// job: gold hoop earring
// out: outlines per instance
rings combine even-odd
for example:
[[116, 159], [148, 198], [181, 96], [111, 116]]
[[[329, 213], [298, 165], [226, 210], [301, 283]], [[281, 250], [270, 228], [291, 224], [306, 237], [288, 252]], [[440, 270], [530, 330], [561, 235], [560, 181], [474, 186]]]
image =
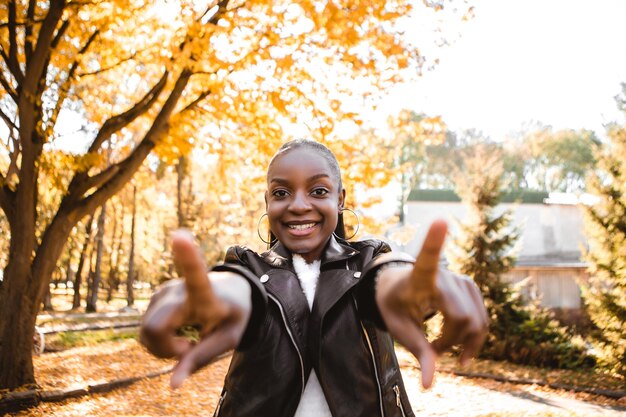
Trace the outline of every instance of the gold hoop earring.
[[269, 245], [271, 244], [271, 241], [268, 241], [264, 240], [261, 234], [260, 229], [260, 225], [263, 218], [263, 217], [268, 216], [268, 213], [264, 213], [260, 218], [257, 224], [257, 233], [261, 241]]
[[[360, 220], [356, 212], [351, 209], [347, 208], [342, 208], [340, 212], [341, 213], [343, 214], [344, 211], [348, 211], [352, 213], [356, 218], [357, 219], [357, 223], [356, 228], [354, 232], [350, 237], [346, 237], [345, 240], [349, 240], [355, 237], [358, 232], [360, 228]], [[344, 222], [344, 229], [345, 227], [345, 220]]]

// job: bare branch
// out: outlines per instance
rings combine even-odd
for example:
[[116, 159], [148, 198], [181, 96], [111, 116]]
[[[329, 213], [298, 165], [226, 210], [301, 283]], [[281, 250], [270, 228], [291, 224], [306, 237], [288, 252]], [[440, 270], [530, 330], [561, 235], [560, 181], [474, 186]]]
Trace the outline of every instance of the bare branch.
[[18, 130], [18, 128], [14, 122], [0, 109], [0, 118], [2, 118], [5, 123], [10, 130]]
[[19, 66], [16, 21], [16, 4], [15, 0], [10, 0], [8, 6], [8, 20], [9, 42], [9, 46], [8, 67], [14, 77], [19, 84], [22, 80], [24, 76]]
[[55, 35], [51, 44], [51, 49], [55, 49], [58, 45], [63, 36], [69, 27], [70, 22], [68, 21], [70, 20], [64, 20], [61, 26], [57, 31]]
[[6, 179], [0, 172], [0, 207], [3, 211], [10, 225], [14, 223], [14, 214], [15, 206], [13, 202], [15, 193], [10, 189], [6, 183]]
[[[8, 80], [4, 77], [4, 75], [0, 70], [0, 84], [6, 91], [8, 93], [15, 103], [17, 103], [18, 98], [17, 94], [10, 84]], [[1, 48], [0, 51], [4, 56], [4, 50], [3, 52]]]
[[115, 175], [119, 172], [119, 164], [115, 164], [108, 167], [99, 173], [93, 176], [85, 178], [76, 188], [71, 191], [77, 196], [81, 197], [88, 191], [93, 188], [98, 188], [103, 184], [108, 181]]
[[229, 4], [230, 0], [222, 0], [218, 2], [218, 9], [208, 22], [209, 23], [213, 25], [217, 25], [222, 16], [226, 13], [228, 4]]
[[211, 90], [210, 89], [205, 91], [198, 95], [199, 96], [182, 109], [178, 114], [182, 114], [193, 109], [203, 100], [211, 94]]
[[29, 3], [27, 11], [27, 18], [25, 24], [25, 40], [24, 44], [25, 52], [26, 63], [27, 67], [32, 55], [32, 39], [33, 29], [34, 17], [36, 6], [36, 0], [29, 0]]
[[161, 78], [146, 95], [131, 108], [125, 112], [112, 117], [104, 123], [93, 142], [90, 146], [88, 152], [96, 152], [100, 147], [104, 141], [117, 131], [126, 126], [148, 110], [158, 98], [166, 84], [169, 74], [166, 70]]
[[[30, 24], [36, 23], [35, 24], [43, 22], [43, 19], [31, 19], [31, 21], [16, 21], [15, 24], [16, 27], [28, 26]], [[9, 22], [4, 22], [0, 23], [0, 29], [5, 28], [9, 26]]]
[[10, 163], [6, 174], [8, 179], [11, 180], [13, 174], [18, 175], [19, 173], [19, 169], [17, 163], [19, 156], [21, 151], [19, 147], [19, 143], [13, 137], [14, 146], [14, 150], [10, 154]]
[[88, 39], [83, 46], [77, 53], [77, 57], [72, 64], [68, 73], [67, 80], [73, 79], [77, 68], [79, 63], [80, 56], [84, 55], [90, 47], [100, 32], [97, 28]]
[[[20, 86], [19, 90], [18, 109], [21, 139], [23, 157], [33, 164], [33, 170], [35, 161], [43, 145], [42, 136], [34, 129], [37, 125], [37, 119], [41, 112], [41, 104], [37, 103], [45, 85], [40, 82], [45, 72], [51, 52], [51, 46], [55, 29], [62, 15], [66, 0], [50, 0], [48, 12], [40, 28], [36, 46], [29, 64], [26, 68], [23, 82]], [[35, 172], [28, 168], [29, 172], [21, 174], [32, 176]], [[33, 138], [37, 139], [34, 143]]]
[[78, 74], [78, 77], [83, 77], [97, 75], [102, 73], [113, 69], [119, 66], [124, 63], [133, 59], [138, 55], [138, 52], [134, 52], [129, 56], [125, 58], [124, 58], [112, 65], [95, 71], [84, 73]]
[[211, 2], [206, 8], [204, 12], [195, 20], [198, 22], [200, 22], [212, 8], [216, 6], [216, 4], [215, 2]]
[[[54, 32], [58, 23], [61, 18], [65, 4], [65, 0], [51, 0], [48, 12], [41, 26], [36, 46], [24, 77], [23, 89], [26, 96], [35, 97], [39, 95], [36, 94], [39, 81], [44, 71], [45, 64], [48, 62], [54, 40]], [[57, 33], [57, 36], [65, 24], [65, 21]]]

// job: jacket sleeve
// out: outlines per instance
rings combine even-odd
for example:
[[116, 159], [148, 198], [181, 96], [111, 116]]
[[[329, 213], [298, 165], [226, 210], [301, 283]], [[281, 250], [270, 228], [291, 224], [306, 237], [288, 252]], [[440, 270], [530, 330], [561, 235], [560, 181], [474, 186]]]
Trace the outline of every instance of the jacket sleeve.
[[251, 271], [247, 266], [243, 254], [248, 249], [238, 246], [233, 246], [228, 249], [224, 259], [224, 263], [214, 266], [211, 271], [226, 271], [236, 273], [240, 275], [250, 284], [252, 307], [250, 318], [243, 336], [236, 350], [245, 350], [253, 345], [258, 339], [261, 327], [264, 321], [267, 310], [267, 294], [259, 280]]
[[387, 265], [400, 263], [405, 264], [414, 264], [414, 258], [407, 254], [402, 252], [391, 252], [390, 246], [386, 243], [382, 241], [378, 241], [374, 250], [372, 259], [364, 266], [360, 283], [358, 285], [355, 293], [359, 312], [362, 319], [371, 321], [379, 328], [386, 330], [386, 326], [382, 318], [375, 300], [376, 278], [379, 271]]

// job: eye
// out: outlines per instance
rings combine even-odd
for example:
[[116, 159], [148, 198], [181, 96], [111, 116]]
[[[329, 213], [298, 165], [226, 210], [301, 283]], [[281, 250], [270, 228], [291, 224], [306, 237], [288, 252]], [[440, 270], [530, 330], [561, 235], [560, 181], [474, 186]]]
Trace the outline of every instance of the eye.
[[285, 197], [289, 194], [288, 193], [286, 190], [282, 189], [277, 189], [272, 192], [272, 196], [280, 198]]
[[311, 193], [312, 195], [317, 196], [325, 196], [329, 192], [327, 189], [323, 188], [315, 188]]

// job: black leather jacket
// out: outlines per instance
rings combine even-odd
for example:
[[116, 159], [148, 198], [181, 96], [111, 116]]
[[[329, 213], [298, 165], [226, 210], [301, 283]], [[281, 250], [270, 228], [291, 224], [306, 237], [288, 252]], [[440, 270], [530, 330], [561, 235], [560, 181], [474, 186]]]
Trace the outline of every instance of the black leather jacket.
[[402, 380], [391, 337], [385, 330], [374, 300], [374, 275], [382, 264], [393, 261], [410, 261], [407, 256], [391, 254], [388, 244], [375, 240], [352, 242], [338, 241], [332, 236], [321, 260], [321, 269], [314, 302], [310, 309], [292, 265], [289, 252], [279, 242], [270, 250], [260, 255], [244, 247], [232, 247], [228, 251], [223, 265], [217, 266], [213, 270], [228, 270], [240, 273], [250, 282], [252, 288], [253, 312], [244, 336], [232, 359], [215, 415], [221, 417], [293, 417], [311, 370], [315, 369], [333, 417], [414, 416]]

